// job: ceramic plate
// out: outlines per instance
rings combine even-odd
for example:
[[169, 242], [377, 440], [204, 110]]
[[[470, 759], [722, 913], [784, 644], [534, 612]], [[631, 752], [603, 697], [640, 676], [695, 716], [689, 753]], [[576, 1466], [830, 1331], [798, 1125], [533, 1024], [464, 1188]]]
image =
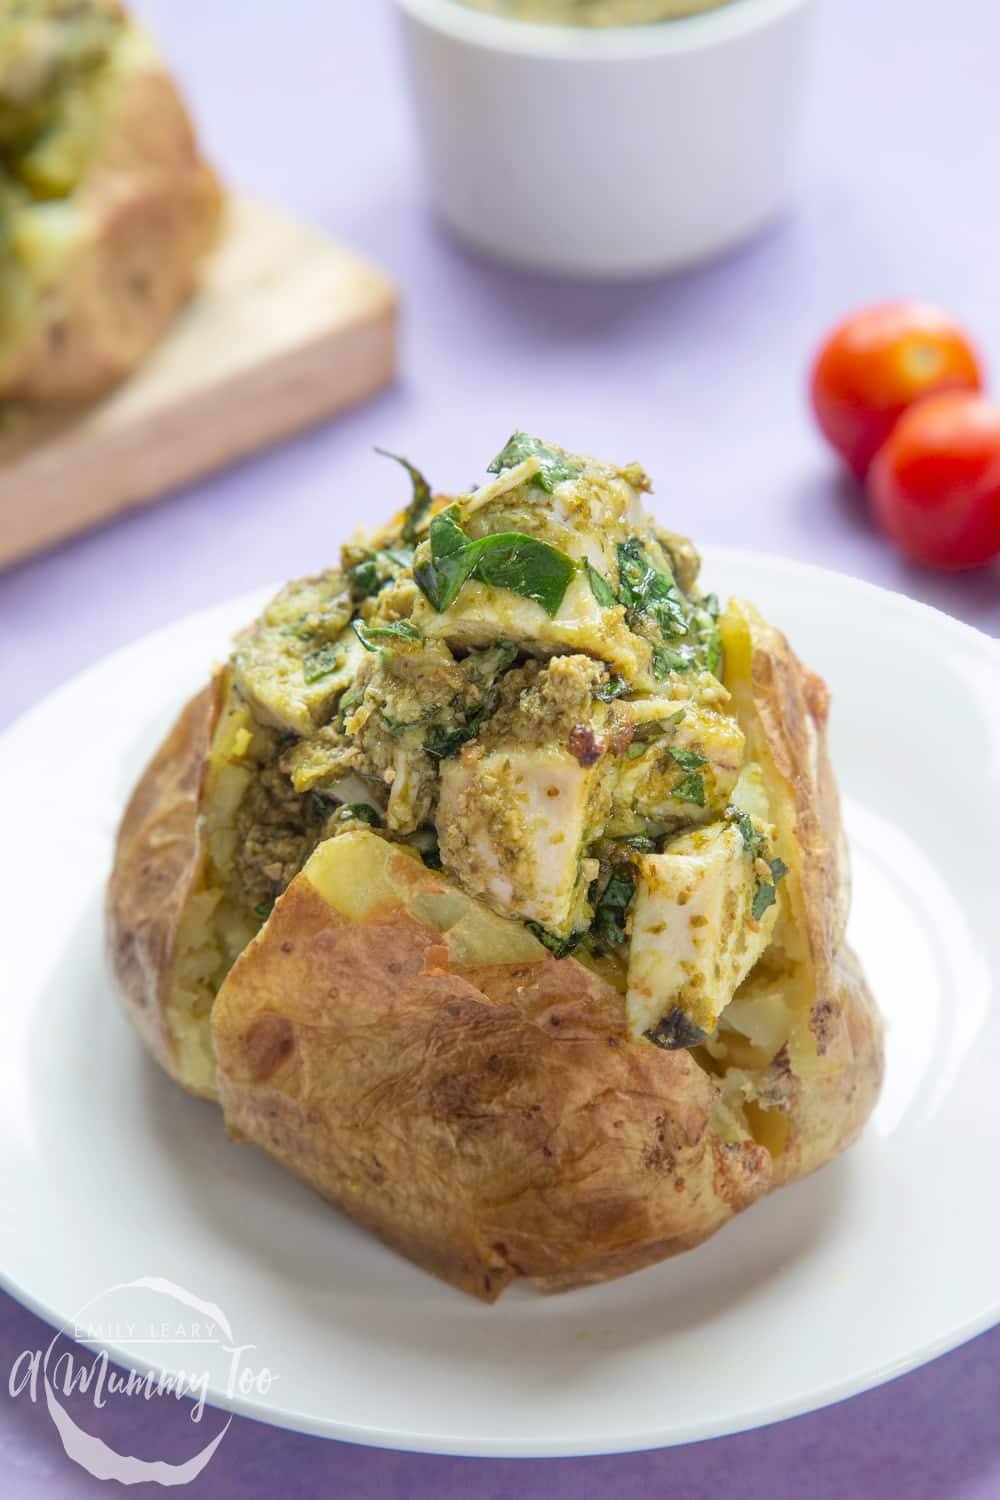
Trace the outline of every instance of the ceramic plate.
[[1000, 1312], [1000, 1210], [992, 1166], [1000, 1157], [996, 1080], [1000, 1066], [1000, 647], [985, 637], [918, 604], [837, 575], [764, 558], [717, 551], [705, 559], [708, 586], [754, 598], [830, 683], [834, 702], [831, 744], [854, 854], [855, 888], [851, 935], [888, 1022], [888, 1075], [882, 1101], [860, 1145], [812, 1178], [756, 1206], [695, 1252], [612, 1284], [547, 1300], [516, 1286], [493, 1309], [475, 1304], [394, 1256], [253, 1150], [228, 1141], [213, 1107], [183, 1096], [147, 1059], [112, 997], [102, 955], [101, 900], [116, 823], [130, 788], [179, 707], [262, 600], [248, 596], [168, 628], [119, 652], [58, 691], [1, 738], [4, 1047], [0, 1048], [0, 1268], [8, 1290], [47, 1319], [91, 1338], [127, 1366], [204, 1369], [212, 1402], [275, 1424], [368, 1444], [473, 1455], [572, 1455], [640, 1449], [730, 1433], [816, 1408], [901, 1374], [994, 1324]]

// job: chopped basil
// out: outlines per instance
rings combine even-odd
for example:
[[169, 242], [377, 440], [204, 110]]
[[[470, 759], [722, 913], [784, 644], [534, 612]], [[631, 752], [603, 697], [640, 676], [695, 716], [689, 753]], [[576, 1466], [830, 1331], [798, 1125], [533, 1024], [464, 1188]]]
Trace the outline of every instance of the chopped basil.
[[602, 943], [612, 946], [619, 946], [625, 943], [628, 937], [626, 923], [627, 913], [635, 894], [636, 878], [631, 866], [617, 868], [611, 875], [597, 903], [591, 931]]
[[758, 922], [763, 915], [777, 900], [776, 886], [788, 872], [785, 864], [779, 857], [767, 862], [771, 872], [771, 882], [757, 880], [751, 904], [751, 916]]
[[270, 915], [275, 905], [274, 901], [260, 903], [254, 907], [254, 913], [262, 920], [266, 920]]
[[529, 921], [526, 926], [555, 957], [560, 959], [568, 956], [577, 948], [583, 933], [572, 933], [568, 938], [562, 938], [535, 922]]
[[613, 589], [605, 577], [595, 569], [588, 558], [584, 560], [584, 570], [593, 594], [599, 605], [603, 608], [613, 608], [617, 602]]
[[697, 752], [680, 748], [668, 747], [668, 753], [675, 762], [684, 770], [693, 771], [708, 764], [706, 758]]
[[700, 666], [701, 662], [695, 647], [683, 644], [679, 646], [667, 647], [653, 647], [653, 672], [657, 680], [662, 680], [672, 672], [681, 673], [687, 672]]
[[676, 800], [688, 802], [701, 807], [706, 807], [706, 794], [703, 776], [699, 771], [692, 771], [675, 784], [671, 791], [671, 797]]
[[581, 470], [559, 454], [522, 432], [516, 432], [501, 452], [488, 467], [487, 472], [498, 475], [517, 466], [529, 458], [538, 458], [540, 465], [538, 472], [533, 476], [532, 483], [552, 495], [557, 484], [577, 477]]
[[420, 471], [405, 458], [380, 448], [376, 448], [376, 452], [393, 460], [401, 465], [410, 476], [413, 488], [413, 498], [404, 513], [400, 534], [403, 542], [411, 545], [415, 544], [422, 530], [433, 503], [432, 493], [428, 483]]
[[486, 711], [478, 711], [462, 724], [450, 729], [439, 726], [432, 727], [424, 742], [424, 749], [435, 759], [448, 759], [454, 756], [465, 743], [475, 738], [486, 716]]
[[451, 507], [432, 520], [430, 530], [430, 558], [414, 567], [415, 581], [436, 611], [442, 613], [449, 608], [468, 579], [473, 576], [489, 586], [505, 589], [538, 602], [551, 617], [557, 613], [576, 568], [571, 559], [552, 546], [521, 533], [500, 533], [473, 540], [467, 537], [459, 524], [457, 507]]
[[656, 566], [649, 557], [640, 538], [632, 538], [618, 546], [618, 556], [620, 580], [619, 598], [634, 619], [650, 619], [656, 623], [665, 642], [685, 636], [688, 625], [683, 597], [671, 573]]
[[302, 664], [303, 677], [307, 684], [312, 684], [335, 672], [343, 662], [343, 650], [332, 644], [326, 644], [304, 658]]
[[726, 817], [729, 822], [735, 824], [740, 833], [745, 851], [752, 859], [756, 858], [762, 845], [766, 842], [764, 834], [757, 829], [750, 815], [734, 805], [730, 805], [726, 811]]
[[382, 625], [369, 626], [360, 620], [353, 620], [352, 626], [359, 641], [366, 651], [374, 653], [381, 649], [378, 642], [382, 640], [403, 640], [412, 642], [422, 640], [420, 633], [409, 621], [401, 620]]
[[612, 674], [607, 682], [594, 689], [592, 695], [595, 699], [606, 703], [610, 703], [619, 697], [630, 692], [629, 684], [620, 674]]
[[337, 810], [335, 817], [338, 822], [360, 821], [374, 827], [381, 827], [382, 820], [376, 809], [365, 803], [353, 803], [351, 804], [344, 804]]
[[777, 884], [788, 874], [788, 869], [781, 857], [767, 858], [767, 838], [755, 825], [750, 815], [732, 804], [726, 811], [726, 819], [738, 828], [746, 854], [755, 863], [760, 857], [767, 864], [771, 875], [770, 882], [757, 877], [751, 902], [751, 916], [758, 922], [762, 916], [777, 900]]
[[693, 635], [697, 641], [705, 668], [718, 677], [721, 673], [723, 656], [720, 634], [718, 629], [719, 603], [717, 596], [710, 593], [694, 604], [689, 625], [689, 634]]
[[315, 638], [315, 632], [308, 624], [308, 616], [303, 615], [296, 624], [283, 627], [280, 631], [281, 636], [292, 637], [307, 642]]
[[776, 903], [776, 889], [773, 884], [758, 882], [755, 887], [751, 905], [751, 912], [754, 920], [759, 921], [768, 908]]
[[664, 1050], [677, 1050], [689, 1048], [701, 1044], [707, 1039], [707, 1034], [676, 1004], [656, 1025], [645, 1033], [646, 1039]]

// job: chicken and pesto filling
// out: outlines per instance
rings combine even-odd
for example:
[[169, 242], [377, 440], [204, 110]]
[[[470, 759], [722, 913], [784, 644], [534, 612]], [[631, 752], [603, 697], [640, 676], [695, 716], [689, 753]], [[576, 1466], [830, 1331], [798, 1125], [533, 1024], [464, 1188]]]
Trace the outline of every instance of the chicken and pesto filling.
[[490, 465], [483, 486], [454, 498], [436, 497], [419, 470], [401, 459], [413, 487], [411, 503], [387, 528], [346, 545], [339, 567], [287, 586], [239, 639], [226, 673], [224, 710], [213, 756], [215, 823], [207, 844], [226, 880], [223, 907], [235, 957], [319, 842], [363, 826], [375, 830], [502, 916], [524, 924], [558, 957], [572, 955], [625, 993], [629, 1035], [669, 1049], [709, 1045], [723, 1013], [772, 942], [786, 873], [763, 779], [723, 683], [726, 616], [698, 586], [699, 560], [690, 543], [652, 523], [643, 505], [651, 483], [638, 464], [617, 468], [517, 433]]

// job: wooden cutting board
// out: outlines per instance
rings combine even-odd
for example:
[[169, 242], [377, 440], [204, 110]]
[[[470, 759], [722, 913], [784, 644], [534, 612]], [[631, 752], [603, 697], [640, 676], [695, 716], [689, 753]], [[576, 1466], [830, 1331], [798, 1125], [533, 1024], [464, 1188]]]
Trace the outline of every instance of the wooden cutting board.
[[205, 272], [201, 289], [150, 359], [120, 387], [94, 405], [42, 415], [14, 407], [0, 418], [0, 568], [247, 455], [366, 398], [392, 380], [395, 370], [395, 294], [387, 278], [363, 259], [322, 234], [250, 201], [232, 202], [225, 236]]

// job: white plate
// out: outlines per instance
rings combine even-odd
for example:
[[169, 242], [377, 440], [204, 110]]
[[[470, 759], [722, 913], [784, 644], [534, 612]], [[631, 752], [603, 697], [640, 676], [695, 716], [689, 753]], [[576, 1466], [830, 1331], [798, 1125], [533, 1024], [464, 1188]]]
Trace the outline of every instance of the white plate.
[[[841, 779], [857, 871], [852, 934], [888, 1020], [888, 1080], [876, 1116], [858, 1148], [814, 1177], [755, 1207], [696, 1252], [613, 1284], [547, 1300], [514, 1287], [493, 1309], [477, 1305], [395, 1257], [251, 1149], [228, 1142], [213, 1108], [184, 1097], [147, 1059], [112, 1000], [102, 960], [101, 898], [115, 824], [128, 790], [178, 707], [260, 601], [247, 597], [166, 629], [112, 656], [52, 696], [1, 739], [4, 1042], [0, 1052], [0, 1267], [9, 1291], [56, 1324], [114, 1284], [161, 1276], [224, 1310], [235, 1341], [256, 1346], [243, 1360], [276, 1376], [269, 1394], [228, 1389], [221, 1349], [210, 1347], [211, 1400], [269, 1422], [361, 1443], [463, 1454], [544, 1456], [624, 1451], [720, 1435], [801, 1413], [899, 1375], [994, 1324], [1000, 1312], [1000, 1210], [994, 1185], [1000, 1133], [995, 1084], [1000, 1063], [1000, 651], [994, 642], [932, 610], [840, 576], [761, 557], [711, 552], [704, 573], [711, 586], [753, 597], [827, 678], [834, 693], [832, 751]], [[95, 1337], [125, 1363], [191, 1367], [192, 1349], [130, 1345], [124, 1323], [144, 1317], [151, 1293], [133, 1287], [91, 1303]]]

